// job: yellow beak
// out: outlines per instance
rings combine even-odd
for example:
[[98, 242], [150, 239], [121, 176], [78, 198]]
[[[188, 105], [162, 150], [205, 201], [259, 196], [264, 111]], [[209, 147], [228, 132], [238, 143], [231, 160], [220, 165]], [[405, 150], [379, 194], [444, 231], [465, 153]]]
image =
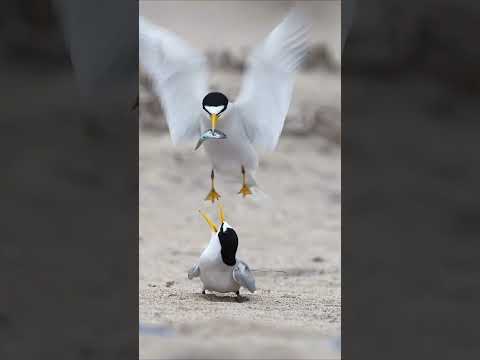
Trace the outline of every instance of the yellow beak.
[[222, 224], [225, 220], [224, 210], [223, 205], [219, 204], [219, 217]]
[[202, 216], [209, 226], [212, 232], [216, 233], [218, 230], [217, 226], [215, 225], [208, 215], [204, 213], [200, 210], [199, 211], [199, 212]]
[[212, 130], [215, 130], [218, 119], [218, 115], [216, 114], [211, 114], [210, 117], [211, 122], [212, 126]]

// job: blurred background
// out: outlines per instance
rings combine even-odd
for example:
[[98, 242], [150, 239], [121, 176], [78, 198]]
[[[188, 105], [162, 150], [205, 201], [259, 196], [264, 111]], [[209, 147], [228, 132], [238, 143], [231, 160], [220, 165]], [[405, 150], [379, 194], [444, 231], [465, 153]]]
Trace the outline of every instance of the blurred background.
[[[138, 140], [137, 113], [130, 110], [138, 90], [138, 49], [126, 40], [125, 32], [138, 41], [138, 14], [136, 1], [127, 6], [116, 1], [85, 2], [59, 1], [66, 5], [78, 5], [73, 17], [95, 30], [101, 40], [110, 29], [122, 34], [121, 44], [133, 54], [134, 67], [122, 69], [124, 74], [101, 72], [101, 84], [110, 84], [131, 94], [122, 102], [123, 108], [110, 106], [113, 102], [109, 94], [93, 91], [90, 97], [81, 91], [79, 74], [74, 72], [68, 38], [62, 25], [65, 18], [51, 0], [7, 0], [0, 3], [0, 99], [0, 137], [2, 172], [0, 182], [3, 219], [1, 229], [0, 274], [5, 290], [0, 298], [0, 359], [27, 358], [129, 359], [137, 357], [138, 297], [138, 256]], [[93, 54], [99, 63], [116, 57], [98, 47], [93, 53], [89, 43], [81, 54]], [[70, 34], [82, 39], [85, 35], [84, 28], [71, 28]], [[117, 82], [127, 74], [136, 81], [128, 84]], [[119, 17], [124, 27], [119, 29]], [[99, 72], [90, 68], [92, 75]]]
[[478, 322], [470, 320], [479, 302], [478, 280], [478, 240], [479, 236], [478, 185], [480, 181], [479, 160], [479, 73], [480, 49], [477, 45], [480, 3], [468, 1], [423, 0], [417, 2], [369, 0], [357, 1], [352, 25], [342, 56], [342, 223], [342, 311], [344, 348], [342, 354], [346, 358], [354, 357], [401, 359], [412, 357], [421, 358], [470, 358], [479, 347], [474, 333]]
[[255, 270], [258, 292], [246, 295], [247, 301], [238, 304], [230, 295], [202, 295], [199, 279], [188, 281], [186, 272], [198, 259], [209, 239], [208, 229], [198, 213], [200, 207], [216, 218], [216, 208], [203, 200], [209, 189], [210, 166], [202, 150], [194, 153], [193, 146], [172, 146], [159, 100], [152, 91], [150, 78], [140, 69], [140, 157], [139, 182], [140, 234], [140, 358], [295, 359], [340, 358], [341, 281], [340, 274], [340, 155], [341, 120], [340, 32], [341, 24], [340, 1], [139, 1], [140, 15], [180, 36], [193, 46], [207, 54], [212, 72], [210, 86], [235, 99], [240, 88], [246, 57], [251, 49], [267, 36], [296, 3], [314, 20], [308, 57], [298, 75], [285, 127], [276, 151], [261, 157], [257, 181], [270, 198], [258, 202], [237, 196], [239, 182], [231, 185], [216, 176], [216, 187], [222, 197], [227, 219], [236, 229], [239, 236], [239, 256]]

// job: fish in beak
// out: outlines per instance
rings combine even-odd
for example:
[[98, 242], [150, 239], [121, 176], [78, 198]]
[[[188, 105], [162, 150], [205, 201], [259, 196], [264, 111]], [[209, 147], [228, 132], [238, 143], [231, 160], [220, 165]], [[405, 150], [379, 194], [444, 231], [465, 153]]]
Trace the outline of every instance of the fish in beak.
[[[220, 131], [213, 128], [209, 129], [202, 134], [199, 139], [196, 145], [194, 150], [196, 150], [202, 145], [204, 141], [209, 140], [218, 140], [227, 138], [226, 134]], [[213, 126], [213, 122], [212, 120], [212, 124]], [[215, 122], [216, 124], [216, 119]]]

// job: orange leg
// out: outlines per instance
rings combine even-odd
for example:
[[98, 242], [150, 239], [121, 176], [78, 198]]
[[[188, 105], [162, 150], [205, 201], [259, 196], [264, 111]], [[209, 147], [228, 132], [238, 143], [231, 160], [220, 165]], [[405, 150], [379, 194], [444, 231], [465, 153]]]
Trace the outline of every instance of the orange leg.
[[249, 187], [246, 183], [246, 175], [244, 166], [242, 165], [241, 169], [242, 175], [242, 179], [243, 179], [242, 183], [242, 187], [238, 193], [239, 194], [243, 194], [241, 195], [245, 198], [247, 195], [251, 195], [252, 193]]
[[210, 191], [205, 199], [206, 201], [210, 201], [209, 200], [213, 203], [217, 200], [221, 199], [220, 198], [220, 196], [216, 191], [214, 185], [214, 171], [212, 168], [211, 175], [211, 189]]

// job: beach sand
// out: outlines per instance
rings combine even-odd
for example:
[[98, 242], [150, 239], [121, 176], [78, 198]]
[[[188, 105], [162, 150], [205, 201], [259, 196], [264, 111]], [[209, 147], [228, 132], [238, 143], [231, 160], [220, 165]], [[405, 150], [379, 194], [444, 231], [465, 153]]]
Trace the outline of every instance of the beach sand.
[[241, 198], [236, 193], [240, 184], [226, 184], [218, 176], [217, 189], [222, 195], [227, 221], [236, 228], [239, 238], [238, 256], [254, 268], [258, 290], [253, 295], [242, 289], [245, 301], [238, 303], [232, 295], [201, 295], [200, 279], [187, 280], [187, 271], [196, 261], [209, 239], [209, 229], [197, 212], [200, 207], [216, 219], [216, 207], [202, 200], [209, 189], [209, 163], [204, 155], [185, 147], [173, 147], [168, 134], [142, 133], [140, 139], [140, 278], [139, 282], [140, 306], [140, 323], [144, 325], [155, 324], [173, 329], [175, 336], [146, 336], [148, 331], [140, 332], [140, 358], [173, 358], [177, 355], [189, 358], [195, 354], [202, 358], [212, 358], [215, 354], [221, 358], [301, 358], [340, 357], [335, 344], [340, 334], [341, 305], [340, 246], [340, 154], [339, 147], [318, 136], [306, 137], [283, 137], [276, 152], [263, 157], [257, 180], [270, 198], [259, 201]]

